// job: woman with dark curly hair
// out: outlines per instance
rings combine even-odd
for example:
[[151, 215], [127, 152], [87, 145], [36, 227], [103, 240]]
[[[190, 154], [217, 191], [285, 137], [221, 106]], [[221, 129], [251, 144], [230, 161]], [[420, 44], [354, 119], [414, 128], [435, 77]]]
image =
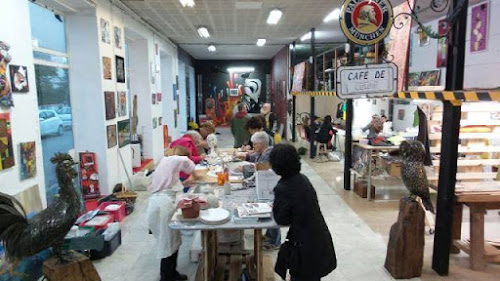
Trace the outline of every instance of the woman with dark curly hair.
[[306, 176], [300, 173], [301, 167], [300, 158], [296, 149], [288, 144], [280, 144], [273, 149], [270, 156], [270, 161], [272, 168], [281, 178], [274, 190], [275, 196], [273, 211], [274, 218], [279, 225], [290, 226], [287, 237], [287, 241], [281, 246], [275, 268], [276, 272], [285, 280], [288, 269], [293, 281], [315, 281], [327, 275], [336, 268], [337, 264], [334, 247], [330, 233], [320, 209], [316, 193], [314, 188]]

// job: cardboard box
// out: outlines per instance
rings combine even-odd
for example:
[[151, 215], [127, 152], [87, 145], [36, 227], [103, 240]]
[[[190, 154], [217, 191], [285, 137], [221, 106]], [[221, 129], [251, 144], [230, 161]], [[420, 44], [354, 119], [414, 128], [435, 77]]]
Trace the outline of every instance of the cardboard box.
[[[367, 182], [365, 181], [356, 181], [354, 184], [354, 192], [358, 195], [363, 198], [367, 198]], [[375, 197], [375, 187], [373, 184], [371, 187], [371, 199], [374, 199]]]
[[401, 169], [402, 163], [400, 162], [390, 162], [389, 164], [388, 162], [387, 169], [386, 167], [387, 172], [390, 176], [397, 177], [401, 177]]
[[[112, 215], [115, 221], [122, 223], [126, 215], [125, 208], [126, 203], [123, 201], [108, 201], [100, 204], [98, 208], [102, 211], [106, 212]], [[110, 205], [116, 205], [120, 206], [118, 210], [110, 211], [105, 209]]]

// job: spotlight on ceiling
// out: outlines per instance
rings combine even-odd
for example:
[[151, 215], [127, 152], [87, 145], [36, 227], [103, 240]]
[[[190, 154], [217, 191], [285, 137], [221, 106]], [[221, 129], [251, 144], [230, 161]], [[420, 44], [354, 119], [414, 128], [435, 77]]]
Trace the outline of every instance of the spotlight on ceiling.
[[261, 47], [265, 45], [266, 43], [266, 39], [258, 39], [257, 42], [257, 46]]
[[323, 22], [327, 23], [334, 20], [338, 20], [340, 17], [340, 12], [341, 12], [339, 8], [337, 8], [330, 13], [324, 18]]
[[308, 34], [303, 35], [300, 39], [302, 41], [310, 40], [312, 35], [311, 32], [306, 33]]
[[211, 52], [215, 52], [216, 51], [216, 47], [214, 45], [210, 45], [209, 47], [208, 45], [208, 51]]
[[231, 67], [227, 69], [228, 72], [233, 73], [241, 73], [254, 72], [255, 70], [255, 68], [253, 67]]
[[206, 27], [202, 26], [203, 27], [199, 27], [197, 31], [198, 31], [199, 36], [205, 38], [209, 38], [210, 36], [208, 29]]
[[180, 0], [181, 5], [184, 7], [194, 7], [195, 3], [194, 0]]
[[283, 13], [282, 12], [281, 10], [277, 9], [273, 9], [270, 13], [268, 17], [267, 22], [269, 24], [277, 24], [281, 18]]

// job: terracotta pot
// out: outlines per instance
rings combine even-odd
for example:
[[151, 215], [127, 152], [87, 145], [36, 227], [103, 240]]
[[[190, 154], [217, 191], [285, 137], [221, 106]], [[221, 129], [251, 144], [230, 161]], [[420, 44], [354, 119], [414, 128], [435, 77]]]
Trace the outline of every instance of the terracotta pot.
[[191, 207], [186, 208], [182, 209], [182, 213], [184, 218], [187, 219], [191, 219], [199, 217], [200, 211], [200, 204], [196, 203], [198, 202], [193, 202]]

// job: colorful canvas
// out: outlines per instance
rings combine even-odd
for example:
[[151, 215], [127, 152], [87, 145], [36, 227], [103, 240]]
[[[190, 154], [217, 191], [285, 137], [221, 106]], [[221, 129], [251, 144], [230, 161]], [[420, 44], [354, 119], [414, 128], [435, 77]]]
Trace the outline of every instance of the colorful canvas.
[[116, 76], [117, 82], [121, 83], [125, 83], [125, 73], [124, 58], [119, 56], [115, 56], [116, 70]]
[[472, 8], [471, 17], [471, 23], [470, 48], [471, 52], [478, 52], [486, 50], [487, 46], [488, 34], [488, 17], [489, 3], [485, 2]]
[[420, 72], [412, 72], [410, 73], [409, 74], [409, 79], [408, 84], [410, 87], [414, 87], [419, 86], [420, 74]]
[[105, 102], [106, 116], [106, 120], [111, 120], [115, 118], [116, 116], [115, 94], [114, 92], [107, 92], [109, 91], [105, 92]]
[[117, 126], [118, 128], [118, 144], [120, 148], [130, 144], [130, 122], [127, 118], [127, 120], [119, 121]]
[[[438, 38], [437, 64], [437, 68], [439, 68], [446, 67], [447, 63], [448, 43], [447, 37]], [[448, 26], [448, 22], [444, 19], [439, 21], [438, 25], [439, 33], [442, 37], [444, 35], [448, 32], [449, 27]]]
[[7, 67], [12, 59], [9, 53], [10, 45], [3, 41], [0, 41], [0, 106], [5, 107], [10, 107], [14, 105], [13, 103], [12, 94], [10, 83], [7, 77]]
[[9, 67], [10, 71], [10, 75], [12, 88], [12, 92], [16, 93], [25, 93], [29, 92], [28, 71], [26, 66], [10, 65]]
[[419, 82], [419, 86], [439, 86], [440, 82], [440, 70], [435, 70], [431, 71], [425, 71], [421, 73]]
[[112, 61], [111, 63], [111, 58], [107, 57], [102, 57], [103, 65], [103, 78], [109, 80], [113, 79], [112, 78], [112, 72], [111, 67]]
[[125, 91], [121, 91], [117, 93], [118, 105], [118, 115], [119, 117], [123, 117], [127, 115], [127, 96]]
[[115, 26], [114, 29], [114, 35], [115, 47], [119, 49], [123, 48], [122, 47], [122, 29], [118, 27]]
[[13, 167], [15, 163], [14, 158], [14, 152], [12, 143], [11, 126], [10, 117], [10, 113], [1, 113], [0, 116], [0, 171]]
[[305, 62], [299, 64], [294, 67], [293, 79], [292, 92], [298, 92], [303, 91], [303, 84], [305, 76], [306, 64]]
[[80, 164], [80, 177], [81, 181], [82, 195], [84, 199], [89, 199], [98, 198], [100, 195], [99, 179], [98, 170], [98, 165], [96, 153], [90, 152], [79, 152]]
[[109, 21], [106, 20], [102, 18], [100, 19], [101, 37], [101, 41], [104, 43], [110, 44], [110, 26]]
[[116, 146], [117, 144], [117, 126], [115, 125], [110, 125], [108, 126], [107, 127], [107, 138], [108, 148], [111, 148]]
[[20, 156], [21, 166], [20, 168], [21, 180], [23, 180], [37, 176], [36, 175], [36, 145], [34, 141], [32, 142], [20, 143], [20, 150], [21, 158]]
[[163, 125], [163, 133], [164, 147], [165, 149], [169, 147], [169, 134], [168, 125]]

